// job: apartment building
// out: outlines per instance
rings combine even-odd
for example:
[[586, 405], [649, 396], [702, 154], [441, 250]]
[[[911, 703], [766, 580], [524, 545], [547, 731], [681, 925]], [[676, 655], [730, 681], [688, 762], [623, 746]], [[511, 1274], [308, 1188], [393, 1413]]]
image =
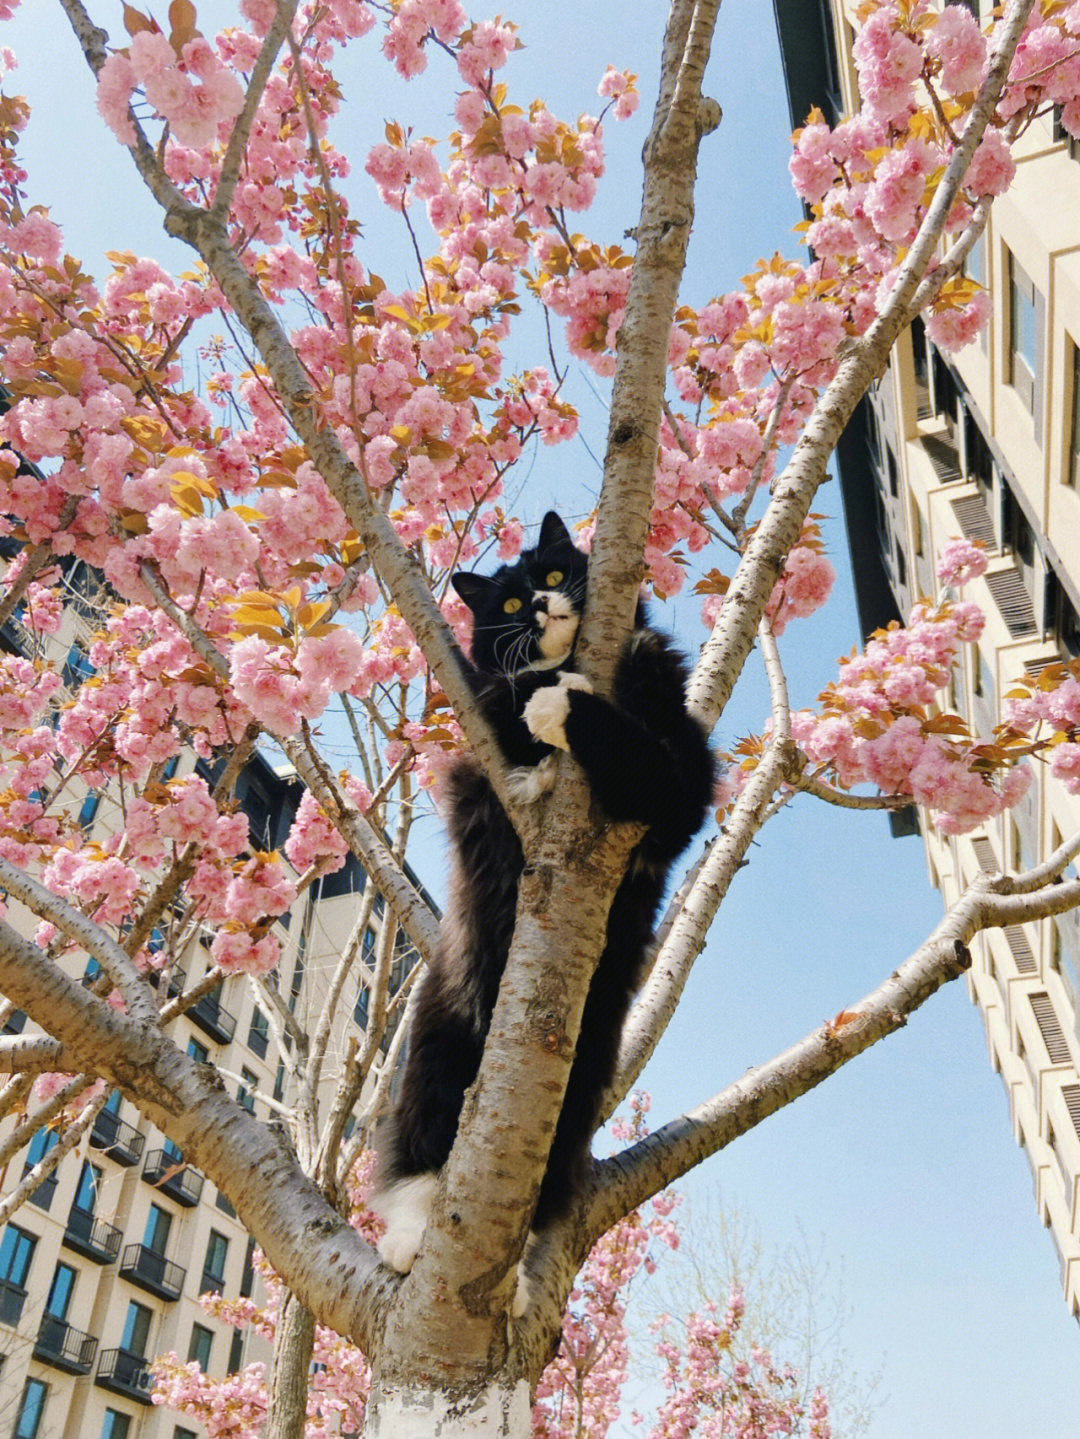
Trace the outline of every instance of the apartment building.
[[[117, 1092], [113, 1092], [80, 1146], [67, 1154], [0, 1231], [0, 1439], [196, 1439], [189, 1420], [151, 1404], [150, 1362], [168, 1350], [220, 1377], [270, 1353], [266, 1342], [208, 1316], [198, 1302], [202, 1293], [260, 1297], [260, 1281], [251, 1263], [254, 1245], [226, 1197], [185, 1161], [176, 1146]], [[272, 1011], [287, 1012], [306, 1030], [314, 1024], [331, 977], [359, 916], [365, 876], [354, 858], [342, 869], [315, 882], [275, 926], [283, 954], [272, 997], [243, 976], [228, 977], [170, 1024], [169, 1033], [192, 1057], [216, 1065], [228, 1090], [260, 1118], [290, 1099], [290, 1079]], [[260, 848], [277, 848], [287, 835], [303, 790], [293, 774], [256, 752], [240, 774], [235, 794]], [[100, 616], [99, 580], [82, 566], [67, 574], [70, 600], [56, 645], [70, 682], [87, 669], [87, 636]], [[383, 905], [379, 898], [333, 1029], [325, 1085], [328, 1093], [337, 1069], [332, 1057], [366, 1026], [371, 969], [367, 966]], [[210, 968], [210, 933], [194, 938], [168, 973], [170, 994], [196, 987]], [[54, 1131], [44, 1130], [0, 1172], [0, 1193], [9, 1193], [58, 1140]], [[79, 818], [88, 832], [108, 832], [113, 800], [87, 792]], [[396, 990], [415, 961], [415, 953], [400, 934], [393, 959], [392, 988]], [[5, 1034], [33, 1031], [24, 1013], [0, 1005], [0, 1026]], [[15, 618], [0, 636], [6, 648], [25, 649], [28, 639]], [[91, 983], [98, 966], [84, 957], [68, 967]], [[187, 754], [174, 772], [200, 767], [211, 781], [216, 774]], [[0, 1142], [11, 1133], [15, 1116], [0, 1123]], [[27, 933], [36, 925], [24, 915]]]
[[[1019, 675], [1036, 676], [1050, 664], [1080, 656], [1080, 152], [1049, 112], [1035, 120], [1017, 148], [1018, 175], [1009, 193], [996, 201], [986, 230], [966, 268], [993, 296], [993, 319], [979, 341], [948, 357], [929, 343], [920, 322], [896, 344], [888, 371], [857, 411], [837, 448], [837, 462], [863, 632], [907, 613], [920, 596], [946, 597], [935, 576], [935, 556], [946, 541], [959, 536], [982, 541], [992, 557], [986, 576], [964, 587], [987, 615], [986, 629], [948, 695], [948, 706], [984, 735], [1002, 720], [1002, 700]], [[1080, 1321], [1080, 916], [1074, 915], [990, 931], [977, 942], [967, 987], [984, 1025], [988, 1057], [1004, 1088], [1012, 1132], [1030, 1162], [1037, 1211], [1056, 1248], [1066, 1303]], [[949, 904], [978, 872], [1037, 863], [1080, 826], [1080, 803], [1036, 765], [1036, 781], [1021, 806], [977, 832], [951, 840], [920, 823], [929, 875]], [[833, 120], [855, 107], [858, 93], [852, 55], [854, 2], [817, 0], [809, 6], [775, 0], [794, 127], [815, 103]], [[975, 1], [968, 7], [986, 23], [993, 6]], [[915, 832], [911, 811], [896, 831]]]

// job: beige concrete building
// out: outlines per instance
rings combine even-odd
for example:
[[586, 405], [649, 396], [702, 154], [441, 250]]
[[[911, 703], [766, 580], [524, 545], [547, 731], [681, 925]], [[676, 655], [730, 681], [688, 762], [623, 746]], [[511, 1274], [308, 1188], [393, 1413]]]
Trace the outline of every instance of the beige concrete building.
[[[1080, 653], [1080, 155], [1049, 113], [1036, 120], [1018, 145], [1018, 176], [1009, 194], [995, 201], [989, 225], [966, 268], [993, 296], [993, 320], [980, 341], [949, 357], [937, 351], [919, 325], [897, 345], [888, 372], [857, 412], [837, 451], [861, 617], [866, 631], [908, 611], [918, 597], [943, 595], [935, 576], [935, 555], [949, 538], [981, 539], [993, 556], [986, 576], [965, 586], [965, 598], [976, 599], [988, 617], [984, 636], [967, 654], [964, 671], [947, 700], [982, 735], [1002, 720], [1002, 698], [1018, 677]], [[1064, 1299], [1080, 1320], [1080, 915], [991, 931], [978, 942], [967, 986], [983, 1020], [989, 1061], [1001, 1078], [1014, 1137], [1030, 1162], [1037, 1213], [1057, 1249]], [[921, 824], [930, 878], [949, 903], [977, 871], [1031, 865], [1080, 827], [1080, 805], [1036, 763], [1036, 782], [1019, 808], [975, 834], [949, 840]], [[802, 6], [776, 2], [794, 125], [815, 102], [833, 119], [854, 107], [857, 91], [851, 51], [855, 5], [833, 0]]]
[[[208, 1317], [198, 1302], [202, 1292], [261, 1297], [251, 1260], [253, 1244], [229, 1203], [130, 1102], [114, 1091], [87, 1135], [0, 1230], [0, 1437], [9, 1439], [194, 1439], [193, 1423], [151, 1404], [149, 1362], [170, 1350], [182, 1360], [197, 1359], [208, 1374], [219, 1377], [270, 1351], [258, 1337]], [[266, 1116], [273, 1101], [289, 1105], [290, 1083], [267, 1000], [246, 977], [235, 975], [170, 1024], [171, 1037], [192, 1056], [218, 1066], [226, 1087], [257, 1115]], [[313, 1020], [360, 913], [364, 874], [353, 859], [345, 868], [314, 883], [275, 927], [283, 952], [275, 988], [282, 1004], [305, 1028]], [[257, 754], [241, 773], [235, 793], [260, 848], [277, 848], [286, 837], [302, 791], [296, 780]], [[368, 928], [334, 1026], [326, 1070], [328, 1087], [339, 1070], [332, 1059], [365, 1024], [374, 930]], [[98, 610], [75, 599], [55, 643], [73, 675], [86, 665], [86, 640]], [[209, 933], [189, 943], [171, 972], [170, 991], [194, 987], [209, 969]], [[0, 1172], [0, 1193], [8, 1194], [57, 1139], [44, 1130]], [[109, 829], [111, 799], [86, 795], [80, 818], [87, 829]], [[413, 964], [414, 952], [402, 941], [395, 952], [392, 986], [396, 988]], [[33, 1031], [24, 1014], [0, 1007], [0, 1026], [5, 1034]], [[0, 638], [8, 648], [24, 648], [27, 640], [15, 620]], [[10, 1135], [15, 1116], [0, 1124], [0, 1141]], [[193, 767], [194, 755], [180, 759], [180, 774]], [[91, 959], [83, 977], [91, 981], [97, 966]], [[32, 934], [35, 924], [25, 914], [23, 928]]]

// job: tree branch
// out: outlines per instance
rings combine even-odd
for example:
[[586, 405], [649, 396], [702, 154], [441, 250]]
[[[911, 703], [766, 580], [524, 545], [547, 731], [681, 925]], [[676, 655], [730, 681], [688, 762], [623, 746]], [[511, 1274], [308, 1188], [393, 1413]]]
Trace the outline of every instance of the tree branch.
[[54, 924], [96, 959], [119, 992], [132, 1016], [139, 1020], [156, 1022], [157, 1012], [151, 994], [126, 953], [101, 927], [5, 859], [0, 856], [0, 886], [20, 900], [34, 914]]
[[229, 1199], [248, 1231], [256, 1233], [272, 1267], [289, 1277], [290, 1287], [321, 1321], [371, 1353], [394, 1282], [380, 1268], [371, 1248], [336, 1212], [300, 1168], [282, 1126], [258, 1120], [226, 1093], [212, 1067], [198, 1064], [157, 1030], [93, 998], [6, 923], [0, 920], [0, 987], [66, 1047], [74, 1064], [94, 1071], [134, 1100], [140, 1108]]
[[1033, 896], [992, 894], [985, 876], [980, 876], [951, 909], [928, 940], [869, 995], [763, 1066], [753, 1070], [706, 1102], [598, 1167], [585, 1227], [594, 1238], [677, 1178], [820, 1083], [853, 1058], [899, 1028], [942, 985], [962, 974], [971, 965], [967, 942], [982, 929], [1033, 920], [1066, 911], [1080, 904], [1080, 880], [1052, 886]]
[[[15, 1188], [0, 1203], [0, 1224], [6, 1223], [12, 1214], [34, 1193], [39, 1186], [53, 1171], [64, 1157], [77, 1146], [103, 1106], [107, 1096], [103, 1093], [89, 1103], [84, 1111], [68, 1125], [56, 1143], [21, 1180]], [[79, 1091], [85, 1087], [86, 1081], [80, 1074], [69, 1088], [76, 1083]]]
[[757, 627], [788, 552], [795, 544], [838, 439], [871, 381], [882, 373], [895, 340], [909, 321], [909, 306], [932, 259], [968, 165], [1000, 93], [1033, 0], [1012, 0], [997, 52], [979, 92], [959, 147], [955, 150], [884, 309], [861, 339], [850, 342], [829, 385], [819, 398], [787, 465], [775, 485], [773, 497], [736, 571], [713, 632], [704, 647], [688, 686], [689, 710], [711, 731], [726, 705], [751, 648]]

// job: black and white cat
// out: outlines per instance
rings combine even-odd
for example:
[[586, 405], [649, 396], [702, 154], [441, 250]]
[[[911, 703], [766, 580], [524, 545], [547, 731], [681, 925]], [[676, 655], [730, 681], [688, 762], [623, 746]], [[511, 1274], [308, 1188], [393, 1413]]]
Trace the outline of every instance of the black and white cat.
[[[585, 599], [588, 563], [555, 512], [544, 518], [538, 544], [491, 576], [455, 574], [453, 587], [474, 613], [471, 682], [512, 772], [516, 798], [535, 802], [554, 781], [553, 749], [567, 749], [585, 772], [594, 799], [609, 819], [648, 824], [611, 905], [605, 945], [584, 1006], [579, 1043], [533, 1219], [537, 1231], [566, 1213], [584, 1177], [603, 1092], [613, 1076], [622, 1025], [640, 972], [669, 867], [703, 822], [713, 786], [714, 766], [704, 731], [685, 709], [685, 665], [661, 634], [647, 627], [643, 604], [618, 664], [611, 701], [600, 697], [574, 668], [574, 644]], [[381, 1154], [381, 1176], [373, 1207], [387, 1223], [378, 1251], [385, 1263], [406, 1273], [416, 1257], [440, 1171], [453, 1145], [465, 1092], [476, 1076], [512, 936], [518, 883], [523, 861], [520, 842], [485, 775], [470, 754], [457, 760], [447, 780], [446, 813], [454, 866], [436, 962], [422, 980], [400, 1094]]]

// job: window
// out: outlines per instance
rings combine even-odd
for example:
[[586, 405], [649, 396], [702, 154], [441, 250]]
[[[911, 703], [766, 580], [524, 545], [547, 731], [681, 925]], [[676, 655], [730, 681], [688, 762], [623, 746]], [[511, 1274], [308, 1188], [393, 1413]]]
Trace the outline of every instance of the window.
[[166, 1252], [173, 1216], [159, 1205], [151, 1204], [144, 1232], [143, 1246], [162, 1258]]
[[37, 1242], [37, 1237], [10, 1223], [5, 1229], [3, 1239], [0, 1243], [0, 1279], [23, 1287], [35, 1247]]
[[269, 1030], [268, 1017], [256, 1006], [252, 1015], [247, 1041], [248, 1047], [260, 1058], [265, 1057], [267, 1051]]
[[276, 1073], [272, 1092], [272, 1096], [275, 1101], [280, 1101], [283, 1097], [285, 1086], [285, 1067], [283, 1061], [279, 1061]]
[[79, 811], [78, 824], [81, 829], [87, 829], [92, 826], [101, 801], [101, 795], [91, 791], [85, 797]]
[[111, 1409], [106, 1409], [105, 1417], [103, 1422], [100, 1439], [128, 1439], [132, 1419], [127, 1414]]
[[34, 1167], [37, 1163], [55, 1147], [58, 1142], [58, 1135], [52, 1129], [39, 1129], [32, 1139], [27, 1151], [27, 1157], [24, 1168], [24, 1174]]
[[100, 1439], [128, 1439], [131, 1423], [130, 1415], [111, 1409], [106, 1409], [105, 1417], [103, 1422]]
[[69, 689], [75, 688], [85, 679], [97, 673], [91, 662], [80, 644], [76, 643], [70, 648], [62, 673], [62, 679], [65, 686]]
[[246, 1298], [250, 1298], [252, 1294], [254, 1285], [254, 1273], [253, 1258], [256, 1246], [254, 1239], [249, 1235], [245, 1252], [244, 1263], [240, 1285], [240, 1296]]
[[238, 1088], [237, 1095], [238, 1103], [247, 1110], [253, 1113], [255, 1108], [255, 1100], [254, 1096], [258, 1085], [258, 1077], [246, 1067], [241, 1069], [241, 1082]]
[[182, 1427], [178, 1426], [174, 1429], [173, 1439], [198, 1439], [194, 1432]]
[[227, 1368], [228, 1374], [233, 1374], [239, 1371], [243, 1362], [243, 1332], [238, 1329], [234, 1329], [230, 1346]]
[[14, 1427], [12, 1431], [12, 1439], [36, 1439], [39, 1429], [48, 1388], [42, 1381], [28, 1377], [23, 1390]]
[[911, 511], [912, 523], [912, 545], [915, 555], [920, 558], [924, 557], [924, 540], [925, 524], [921, 509], [917, 502], [913, 502]]
[[[30, 1172], [38, 1163], [54, 1149], [59, 1141], [57, 1133], [50, 1129], [39, 1129], [29, 1144], [23, 1170], [24, 1176]], [[28, 1197], [30, 1203], [43, 1210], [48, 1211], [58, 1184], [58, 1178], [55, 1165], [53, 1170], [43, 1178], [37, 1188]]]
[[57, 1320], [65, 1322], [76, 1278], [76, 1270], [71, 1266], [62, 1262], [57, 1264], [45, 1306], [46, 1314]]
[[135, 1301], [130, 1301], [119, 1347], [130, 1355], [145, 1357], [152, 1314], [149, 1308]]
[[102, 1170], [88, 1161], [84, 1161], [73, 1203], [73, 1207], [87, 1214], [95, 1214], [102, 1174]]
[[198, 1063], [204, 1063], [208, 1062], [209, 1056], [209, 1051], [207, 1047], [193, 1038], [189, 1038], [187, 1048], [188, 1055]]
[[986, 268], [983, 236], [980, 236], [971, 248], [963, 263], [963, 274], [977, 283], [986, 286]]
[[220, 1292], [224, 1281], [225, 1266], [228, 1247], [228, 1239], [218, 1232], [212, 1230], [208, 1242], [200, 1291], [201, 1294], [212, 1290]]
[[214, 1335], [210, 1329], [198, 1323], [194, 1322], [188, 1352], [188, 1362], [196, 1361], [205, 1374], [208, 1370]]
[[1010, 337], [1009, 381], [1028, 410], [1034, 414], [1036, 378], [1038, 374], [1038, 343], [1035, 287], [1013, 256], [1009, 255]]

